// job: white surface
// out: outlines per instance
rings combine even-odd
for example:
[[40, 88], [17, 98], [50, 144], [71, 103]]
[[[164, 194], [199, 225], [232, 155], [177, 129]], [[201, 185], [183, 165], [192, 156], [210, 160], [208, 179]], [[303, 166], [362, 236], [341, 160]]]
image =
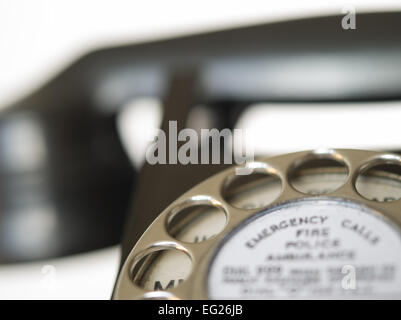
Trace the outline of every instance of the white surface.
[[119, 266], [120, 250], [117, 246], [84, 254], [76, 255], [58, 259], [54, 259], [40, 262], [0, 266], [0, 299], [110, 299]]
[[[39, 86], [81, 55], [93, 48], [142, 40], [167, 37], [172, 35], [193, 33], [201, 31], [307, 16], [315, 16], [323, 14], [340, 14], [345, 5], [355, 5], [358, 12], [378, 10], [388, 10], [401, 9], [400, 0], [357, 0], [351, 1], [333, 0], [324, 2], [320, 0], [309, 1], [287, 0], [235, 1], [231, 0], [191, 2], [181, 0], [159, 1], [143, 1], [121, 0], [108, 1], [88, 0], [84, 1], [18, 0], [0, 0], [0, 106], [4, 106]], [[93, 253], [33, 264], [0, 266], [0, 298], [44, 298], [109, 299], [118, 263], [118, 252], [115, 248]], [[303, 147], [289, 138], [281, 142], [280, 150]], [[342, 140], [336, 136], [336, 146], [349, 139], [342, 134]], [[389, 127], [385, 125], [374, 129], [381, 133]], [[149, 119], [149, 125], [158, 121]], [[278, 131], [271, 130], [275, 137]], [[300, 132], [294, 132], [294, 137]], [[287, 126], [288, 122], [281, 124]]]
[[[300, 105], [294, 104], [286, 104], [262, 103], [251, 106], [240, 116], [236, 128], [244, 130], [244, 141], [247, 148], [253, 148], [255, 155], [270, 155], [311, 149], [326, 148], [346, 148], [384, 150], [396, 150], [400, 148], [399, 128], [401, 116], [401, 102], [382, 102], [378, 103], [321, 103]], [[151, 134], [159, 125], [161, 121], [161, 105], [156, 99], [137, 99], [125, 107], [119, 116], [118, 123], [123, 144], [131, 160], [139, 170], [145, 159], [145, 152], [151, 141]]]
[[122, 143], [131, 161], [139, 171], [144, 162], [146, 150], [154, 137], [151, 133], [154, 133], [154, 129], [159, 128], [162, 120], [162, 104], [158, 99], [152, 98], [143, 98], [139, 99], [135, 99], [124, 106], [118, 116], [117, 121]]
[[382, 102], [378, 103], [326, 104], [320, 103], [312, 105], [280, 104], [257, 104], [246, 110], [239, 120], [237, 127], [244, 129], [246, 133], [245, 140], [247, 145], [252, 145], [256, 154], [276, 154], [309, 149], [324, 148], [389, 149], [398, 149], [400, 145], [399, 131], [401, 115], [401, 102]]

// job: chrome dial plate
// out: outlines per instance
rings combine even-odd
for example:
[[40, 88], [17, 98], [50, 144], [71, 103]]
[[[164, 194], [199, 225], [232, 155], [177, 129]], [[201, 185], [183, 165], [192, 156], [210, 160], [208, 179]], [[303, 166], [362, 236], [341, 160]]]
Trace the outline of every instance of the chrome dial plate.
[[[320, 150], [303, 152], [263, 159], [252, 165], [258, 173], [266, 174], [267, 178], [239, 185], [225, 194], [227, 182], [233, 180], [234, 168], [226, 170], [193, 188], [168, 207], [155, 221], [145, 233], [129, 256], [119, 277], [114, 296], [121, 299], [142, 298], [220, 298], [335, 298], [342, 297], [345, 292], [349, 297], [366, 298], [379, 295], [386, 297], [400, 294], [393, 287], [401, 287], [401, 241], [399, 229], [401, 217], [398, 213], [401, 195], [401, 180], [399, 175], [383, 171], [372, 171], [363, 176], [366, 169], [378, 163], [401, 164], [398, 156], [358, 150]], [[284, 219], [284, 215], [307, 215], [315, 210], [323, 210], [325, 205], [328, 209], [330, 224], [314, 231], [310, 229], [302, 231], [315, 233], [328, 232], [327, 238], [322, 235], [322, 243], [339, 242], [341, 247], [321, 254], [332, 254], [331, 260], [322, 262], [313, 269], [308, 261], [294, 265], [298, 271], [285, 270], [286, 264], [281, 263], [281, 276], [261, 286], [251, 286], [252, 280], [246, 280], [247, 285], [227, 285], [222, 281], [224, 266], [231, 264], [234, 270], [244, 261], [248, 262], [249, 277], [254, 279], [254, 268], [260, 262], [258, 254], [253, 257], [245, 255], [240, 242], [257, 229], [249, 229], [250, 221], [257, 221], [256, 217], [267, 217], [273, 221]], [[357, 233], [348, 233], [340, 228], [346, 214], [357, 220], [356, 224], [379, 234], [381, 246], [370, 246], [360, 238], [353, 238]], [[295, 282], [283, 287], [277, 286], [278, 282], [288, 281], [288, 273], [301, 272], [302, 268], [319, 274], [321, 286], [310, 286], [309, 290], [300, 290]], [[341, 283], [341, 269], [345, 266], [354, 266], [358, 280], [358, 273], [365, 272], [359, 291], [344, 289]], [[300, 162], [323, 158], [335, 159], [347, 169], [341, 171], [339, 167], [310, 166], [296, 175], [291, 175]], [[269, 239], [266, 244], [271, 252], [282, 253], [287, 239], [295, 236], [284, 231], [280, 237]], [[353, 259], [334, 258], [335, 250], [353, 252]], [[377, 280], [372, 286], [361, 286], [366, 279], [373, 279], [366, 276], [369, 271], [371, 277], [387, 278], [385, 282]], [[281, 208], [273, 213], [263, 214], [284, 204], [296, 212], [287, 212]], [[313, 200], [316, 205], [308, 208], [301, 204]], [[195, 208], [191, 214], [180, 214], [191, 206]], [[266, 264], [263, 268], [278, 267], [276, 262]], [[313, 277], [305, 273], [304, 279], [298, 275], [298, 282]], [[320, 242], [310, 241], [303, 236], [302, 242], [311, 244]], [[384, 263], [372, 266], [375, 257]], [[329, 281], [330, 277], [338, 279], [334, 284]], [[305, 256], [312, 250], [303, 248]], [[201, 210], [200, 206], [207, 206]]]

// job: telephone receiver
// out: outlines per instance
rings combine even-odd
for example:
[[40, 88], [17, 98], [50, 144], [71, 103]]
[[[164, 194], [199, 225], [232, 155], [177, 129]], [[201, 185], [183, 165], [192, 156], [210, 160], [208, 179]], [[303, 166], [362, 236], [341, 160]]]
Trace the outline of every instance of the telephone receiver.
[[132, 100], [143, 97], [154, 97], [163, 102], [163, 118], [161, 129], [167, 129], [169, 119], [177, 121], [179, 127], [189, 127], [188, 116], [194, 106], [203, 105], [209, 110], [205, 115], [215, 129], [233, 128], [239, 116], [253, 102], [282, 102], [303, 103], [396, 100], [401, 98], [401, 12], [358, 14], [356, 29], [344, 30], [341, 26], [342, 16], [320, 17], [273, 23], [98, 50], [84, 56], [38, 90], [2, 111], [0, 118], [0, 262], [5, 263], [29, 261], [62, 256], [96, 249], [122, 242], [122, 262], [149, 224], [167, 205], [189, 188], [221, 169], [225, 165], [152, 165], [145, 163], [140, 172], [135, 172], [122, 145], [116, 123], [116, 118], [123, 105]]

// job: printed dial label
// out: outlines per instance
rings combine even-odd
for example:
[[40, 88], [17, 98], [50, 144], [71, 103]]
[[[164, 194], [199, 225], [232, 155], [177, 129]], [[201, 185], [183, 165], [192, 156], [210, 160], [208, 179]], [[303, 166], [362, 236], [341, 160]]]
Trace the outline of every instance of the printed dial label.
[[292, 299], [401, 298], [401, 237], [399, 229], [374, 211], [360, 205], [345, 201], [306, 199], [279, 206], [261, 214], [233, 233], [218, 251], [209, 268], [208, 287], [209, 297], [213, 299]]

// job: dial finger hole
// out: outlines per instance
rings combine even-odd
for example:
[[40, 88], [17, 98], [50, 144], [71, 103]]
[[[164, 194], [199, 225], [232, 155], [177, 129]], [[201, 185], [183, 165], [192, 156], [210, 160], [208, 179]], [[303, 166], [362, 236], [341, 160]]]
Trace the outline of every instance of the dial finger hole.
[[145, 255], [135, 263], [132, 269], [132, 281], [138, 286], [146, 290], [153, 291], [168, 291], [180, 285], [189, 275], [192, 269], [192, 261], [188, 254], [179, 250], [171, 248], [163, 248], [156, 251], [151, 252]]
[[329, 155], [317, 155], [313, 154], [295, 164], [288, 174], [288, 179], [291, 186], [300, 192], [310, 195], [314, 195], [327, 194], [336, 190], [342, 186], [347, 179], [349, 170], [345, 163], [339, 160], [333, 158]]
[[393, 163], [378, 163], [361, 170], [358, 175], [355, 182], [355, 187], [360, 195], [369, 200], [373, 200], [379, 202], [389, 202], [401, 199], [401, 165]]
[[273, 170], [261, 168], [259, 169], [254, 169], [252, 174], [232, 176], [227, 179], [223, 186], [222, 193], [223, 198], [231, 205], [237, 208], [244, 209], [256, 209], [265, 207], [272, 203], [281, 194], [282, 188], [282, 182], [279, 176]]
[[208, 239], [212, 238], [223, 230], [227, 222], [226, 212], [221, 207], [217, 207], [210, 204], [200, 204], [196, 205], [191, 205], [178, 210], [173, 210], [168, 217], [167, 222], [167, 230], [169, 234], [177, 240], [189, 243], [195, 243], [202, 242]]

